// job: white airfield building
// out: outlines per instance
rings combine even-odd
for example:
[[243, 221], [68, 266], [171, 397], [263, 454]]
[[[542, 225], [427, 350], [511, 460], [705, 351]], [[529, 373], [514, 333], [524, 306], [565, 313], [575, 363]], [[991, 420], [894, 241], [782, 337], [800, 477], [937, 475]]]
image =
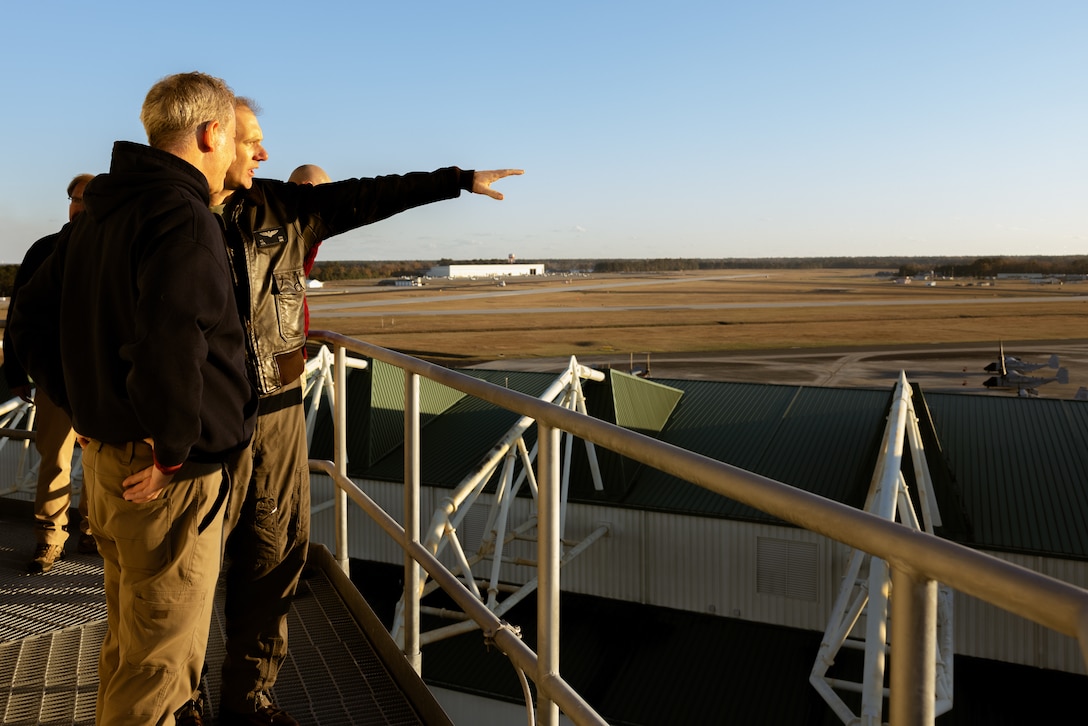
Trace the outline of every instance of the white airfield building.
[[511, 276], [532, 276], [545, 274], [545, 267], [543, 263], [531, 264], [509, 263], [505, 264], [466, 264], [444, 265], [433, 267], [427, 273], [430, 278], [481, 278]]

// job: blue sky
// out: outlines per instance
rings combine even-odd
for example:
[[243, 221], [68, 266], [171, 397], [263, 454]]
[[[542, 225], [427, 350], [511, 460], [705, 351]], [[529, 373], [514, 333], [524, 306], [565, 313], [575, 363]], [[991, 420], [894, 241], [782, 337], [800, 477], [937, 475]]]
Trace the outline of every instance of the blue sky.
[[76, 173], [106, 171], [114, 139], [146, 141], [137, 116], [146, 90], [164, 74], [198, 69], [224, 78], [239, 93], [259, 100], [269, 157], [260, 175], [284, 179], [299, 163], [320, 163], [334, 179], [439, 168], [525, 168], [526, 175], [497, 183], [505, 202], [474, 196], [443, 202], [331, 239], [322, 248], [322, 259], [536, 258], [1076, 254], [1088, 253], [1088, 42], [1088, 2], [915, 1], [617, 2], [276, 2], [215, 7], [122, 1], [94, 4], [47, 0], [4, 7], [5, 42], [0, 46], [5, 174], [0, 175], [0, 262], [18, 262], [32, 241], [59, 228], [66, 219], [65, 183]]

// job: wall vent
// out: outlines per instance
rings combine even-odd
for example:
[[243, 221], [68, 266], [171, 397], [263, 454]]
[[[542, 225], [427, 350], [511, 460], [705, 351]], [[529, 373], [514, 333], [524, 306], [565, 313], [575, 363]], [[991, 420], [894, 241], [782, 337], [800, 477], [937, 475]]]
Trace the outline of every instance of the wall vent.
[[797, 541], [766, 537], [757, 537], [757, 594], [772, 595], [814, 602], [818, 600], [818, 581], [817, 544], [812, 542]]

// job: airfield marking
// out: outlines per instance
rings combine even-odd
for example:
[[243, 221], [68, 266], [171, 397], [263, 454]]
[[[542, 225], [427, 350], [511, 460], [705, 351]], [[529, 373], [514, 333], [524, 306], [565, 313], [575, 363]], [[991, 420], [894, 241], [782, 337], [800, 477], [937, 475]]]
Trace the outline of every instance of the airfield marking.
[[[1065, 297], [1020, 297], [998, 298], [874, 300], [783, 302], [751, 302], [668, 305], [630, 305], [616, 306], [466, 309], [398, 310], [397, 315], [425, 316], [490, 315], [565, 313], [588, 313], [610, 311], [648, 311], [760, 309], [917, 306], [932, 305], [969, 305], [1088, 302], [1088, 294]], [[369, 312], [357, 310], [363, 307], [385, 307], [389, 305], [430, 304], [447, 300], [487, 297], [487, 293], [469, 296], [453, 296], [439, 300], [432, 298], [416, 298], [384, 302], [363, 302], [340, 305], [330, 304], [310, 307], [312, 312], [320, 312], [322, 317], [375, 317], [389, 314], [389, 310]], [[530, 294], [544, 291], [522, 291]]]
[[668, 279], [589, 283], [542, 288], [505, 290], [501, 291], [490, 290], [483, 292], [442, 295], [440, 300], [435, 298], [408, 298], [396, 300], [371, 301], [337, 304], [318, 305], [310, 304], [310, 311], [396, 305], [425, 304], [429, 302], [439, 302], [541, 294], [549, 294], [595, 290], [611, 288], [657, 285], [754, 278], [767, 278], [768, 275], [760, 273], [698, 277], [672, 278]]

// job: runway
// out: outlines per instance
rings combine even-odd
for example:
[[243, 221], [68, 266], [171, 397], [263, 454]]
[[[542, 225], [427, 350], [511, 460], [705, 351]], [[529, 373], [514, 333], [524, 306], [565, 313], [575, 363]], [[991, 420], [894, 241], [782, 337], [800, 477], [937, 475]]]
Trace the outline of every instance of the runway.
[[[498, 299], [612, 290], [620, 288], [644, 288], [649, 286], [690, 284], [693, 279], [669, 279], [665, 280], [613, 281], [588, 284], [520, 289], [501, 289], [489, 288], [482, 292], [443, 292], [441, 288], [435, 288], [432, 294], [399, 298], [386, 294], [372, 300], [336, 300], [347, 291], [335, 290], [308, 294], [311, 313], [327, 318], [385, 317], [394, 309], [397, 316], [438, 316], [599, 313], [602, 305], [582, 306], [570, 305], [530, 306], [520, 303], [507, 307], [484, 305], [480, 307], [444, 306], [467, 301], [484, 301], [488, 303]], [[619, 303], [607, 307], [612, 312], [652, 312], [686, 310], [738, 310], [814, 308], [1009, 305], [1025, 305], [1055, 303], [1088, 302], [1088, 295], [1020, 295], [1005, 297], [979, 297], [975, 298], [930, 296], [914, 298], [833, 300], [792, 300], [786, 301], [753, 299], [739, 302], [699, 303], [695, 302], [634, 305]], [[694, 280], [701, 282], [757, 278], [766, 279], [768, 275], [702, 276]]]

